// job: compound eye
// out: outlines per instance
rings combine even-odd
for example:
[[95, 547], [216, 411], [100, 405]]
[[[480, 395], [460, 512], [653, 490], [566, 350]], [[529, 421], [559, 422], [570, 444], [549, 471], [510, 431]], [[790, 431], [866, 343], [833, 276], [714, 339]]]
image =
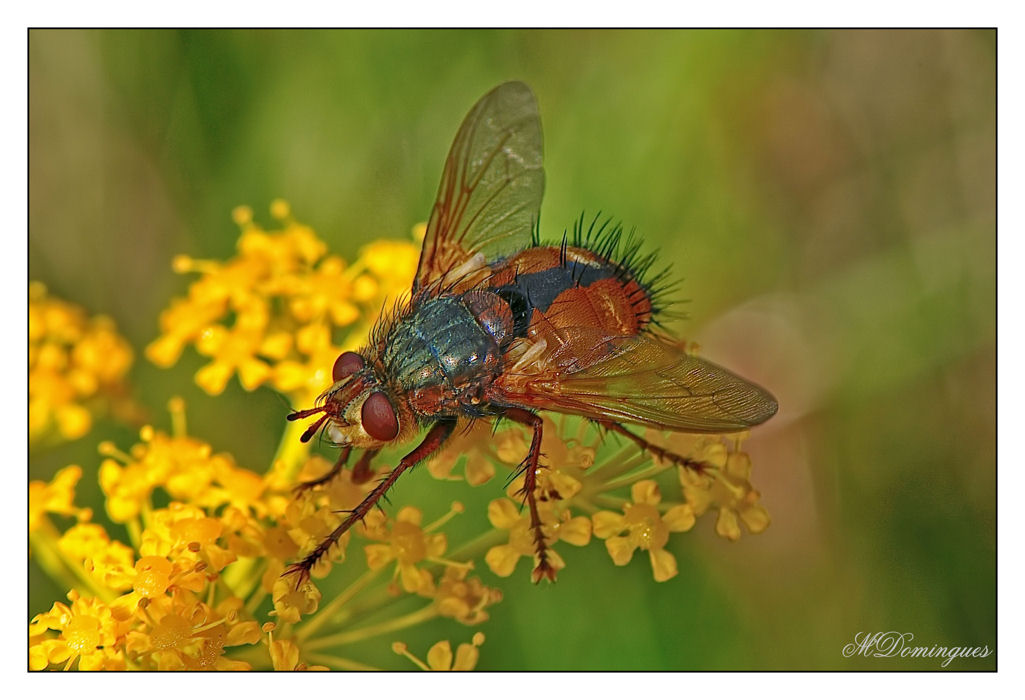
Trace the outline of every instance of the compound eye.
[[362, 425], [367, 434], [377, 440], [384, 441], [391, 441], [397, 436], [399, 428], [397, 418], [393, 408], [385, 394], [381, 392], [373, 392], [365, 401], [362, 407], [361, 418]]
[[334, 381], [337, 382], [350, 376], [364, 367], [364, 361], [361, 355], [350, 351], [346, 351], [338, 356], [333, 366], [332, 375]]

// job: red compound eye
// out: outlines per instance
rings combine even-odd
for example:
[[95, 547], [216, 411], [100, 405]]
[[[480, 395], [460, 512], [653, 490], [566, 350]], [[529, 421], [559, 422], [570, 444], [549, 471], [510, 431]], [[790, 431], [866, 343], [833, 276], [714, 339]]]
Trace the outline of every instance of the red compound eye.
[[390, 441], [397, 436], [399, 428], [397, 419], [394, 409], [385, 394], [381, 392], [374, 392], [364, 402], [361, 412], [361, 420], [363, 428], [367, 434], [377, 440]]
[[363, 368], [365, 363], [361, 355], [354, 352], [348, 351], [339, 355], [333, 366], [332, 375], [334, 381], [336, 382], [348, 377]]

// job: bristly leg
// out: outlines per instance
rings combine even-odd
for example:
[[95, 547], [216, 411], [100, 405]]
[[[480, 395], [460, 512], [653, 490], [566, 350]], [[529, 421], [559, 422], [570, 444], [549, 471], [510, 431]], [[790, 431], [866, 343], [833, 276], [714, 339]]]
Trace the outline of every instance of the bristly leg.
[[321, 485], [328, 483], [334, 479], [342, 470], [345, 466], [351, 453], [351, 446], [343, 446], [335, 463], [331, 469], [325, 474], [318, 478], [302, 482], [295, 487], [292, 491], [297, 495]]
[[543, 530], [543, 524], [538, 510], [536, 497], [537, 473], [540, 467], [539, 462], [543, 421], [538, 415], [524, 409], [511, 407], [504, 410], [504, 417], [532, 428], [533, 435], [528, 454], [524, 461], [524, 485], [522, 490], [529, 509], [536, 555], [538, 562], [532, 574], [533, 582], [538, 583], [543, 577], [555, 582], [557, 572], [548, 559], [547, 546]]
[[643, 450], [662, 460], [668, 461], [700, 474], [704, 473], [711, 466], [706, 463], [683, 456], [658, 446], [633, 433], [618, 423], [609, 421], [598, 421], [599, 425], [612, 432], [625, 436], [636, 444]]
[[351, 479], [354, 484], [362, 484], [367, 482], [374, 476], [375, 472], [371, 466], [371, 462], [374, 457], [380, 451], [377, 449], [369, 449], [364, 451], [360, 458], [354, 466], [352, 470], [352, 475]]
[[[293, 490], [297, 495], [314, 488], [331, 482], [345, 467], [349, 458], [352, 449], [351, 446], [343, 446], [340, 452], [338, 458], [332, 468], [321, 477], [300, 483]], [[363, 484], [370, 480], [375, 473], [371, 465], [372, 458], [380, 451], [376, 449], [369, 449], [364, 451], [360, 458], [353, 467], [351, 479], [353, 484]]]
[[435, 423], [420, 444], [400, 460], [399, 464], [388, 473], [354, 510], [349, 512], [345, 519], [305, 558], [289, 567], [281, 576], [296, 575], [296, 590], [309, 579], [311, 570], [319, 561], [357, 521], [361, 521], [391, 487], [402, 473], [434, 453], [453, 432], [456, 422], [446, 420]]

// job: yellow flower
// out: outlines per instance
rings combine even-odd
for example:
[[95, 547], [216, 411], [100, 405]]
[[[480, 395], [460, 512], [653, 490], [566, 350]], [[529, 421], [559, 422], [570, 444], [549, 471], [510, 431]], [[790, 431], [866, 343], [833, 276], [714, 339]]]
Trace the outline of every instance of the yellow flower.
[[[141, 555], [167, 557], [184, 569], [194, 569], [201, 561], [205, 566], [199, 571], [219, 572], [236, 559], [236, 555], [221, 546], [218, 542], [224, 530], [223, 523], [217, 518], [207, 516], [201, 508], [173, 501], [167, 508], [153, 511], [150, 516], [148, 526], [142, 535], [139, 551]], [[185, 578], [179, 578], [179, 584], [184, 586], [199, 585], [204, 576], [191, 585], [186, 583]]]
[[102, 526], [94, 523], [79, 523], [68, 529], [59, 539], [58, 546], [62, 553], [70, 559], [82, 564], [85, 571], [93, 575], [106, 588], [117, 591], [130, 589], [135, 576], [134, 563], [135, 559], [133, 549], [118, 541], [112, 541]]
[[[512, 500], [504, 498], [492, 501], [488, 508], [488, 519], [495, 528], [508, 531], [508, 543], [489, 548], [484, 559], [493, 572], [503, 578], [511, 575], [521, 557], [536, 559], [534, 539], [530, 527], [530, 516], [525, 508], [521, 510]], [[575, 546], [585, 546], [591, 539], [591, 521], [583, 516], [572, 516], [569, 510], [559, 507], [557, 501], [539, 501], [538, 506], [542, 521], [542, 528], [548, 548], [549, 562], [556, 571], [565, 567], [565, 561], [551, 545], [558, 541], [564, 541]]]
[[720, 509], [715, 530], [720, 536], [733, 541], [738, 540], [741, 535], [739, 523], [743, 522], [751, 534], [761, 533], [768, 527], [770, 520], [767, 510], [758, 503], [760, 495], [749, 482], [751, 466], [750, 457], [743, 452], [734, 452], [726, 455], [723, 469], [702, 475], [680, 469], [679, 476], [685, 496], [697, 517], [714, 507]]
[[128, 397], [125, 379], [134, 358], [129, 345], [117, 332], [112, 320], [103, 316], [88, 317], [80, 307], [49, 296], [45, 285], [33, 281], [29, 287], [29, 438], [32, 445], [41, 442], [56, 428], [56, 435], [65, 440], [79, 439], [90, 430], [95, 416], [110, 411], [123, 420], [133, 420], [138, 410]]
[[445, 617], [450, 617], [466, 625], [480, 624], [488, 619], [488, 614], [484, 608], [502, 601], [501, 591], [485, 586], [478, 577], [469, 577], [470, 568], [465, 566], [448, 566], [438, 585], [435, 597], [435, 603], [439, 613]]
[[491, 442], [504, 439], [507, 433], [520, 431], [503, 431], [497, 435], [492, 436], [492, 427], [487, 421], [474, 421], [456, 429], [455, 433], [445, 444], [443, 448], [428, 459], [426, 466], [433, 477], [440, 480], [459, 480], [459, 476], [451, 473], [461, 458], [466, 457], [462, 476], [472, 487], [487, 483], [495, 474], [494, 463], [498, 458]]
[[161, 488], [174, 498], [208, 508], [215, 508], [228, 504], [263, 515], [267, 512], [263, 497], [267, 484], [265, 478], [237, 466], [230, 454], [213, 454], [209, 444], [186, 435], [169, 435], [146, 426], [140, 433], [143, 442], [134, 446], [127, 455], [106, 442], [101, 446], [101, 452], [110, 456], [101, 463], [99, 477], [101, 487], [107, 498], [107, 512], [114, 522], [126, 523], [137, 517], [143, 508], [147, 507], [154, 489]]
[[325, 666], [317, 665], [310, 666], [300, 661], [299, 648], [292, 640], [270, 640], [268, 647], [274, 670], [291, 671], [323, 671], [332, 670]]
[[309, 580], [303, 582], [297, 588], [293, 577], [283, 578], [279, 576], [273, 582], [273, 595], [274, 611], [279, 621], [285, 623], [294, 623], [299, 621], [302, 615], [309, 615], [317, 610], [322, 596], [316, 586]]
[[[280, 227], [266, 231], [253, 222], [249, 208], [239, 206], [232, 216], [241, 229], [236, 256], [225, 262], [194, 260], [180, 255], [174, 262], [175, 271], [201, 275], [190, 287], [186, 298], [174, 300], [160, 318], [161, 335], [146, 348], [146, 356], [158, 366], [169, 367], [178, 360], [184, 347], [192, 343], [199, 353], [212, 359], [196, 373], [196, 383], [212, 395], [220, 394], [234, 374], [247, 391], [270, 382], [278, 389], [301, 399], [313, 398], [330, 383], [330, 368], [342, 349], [351, 349], [361, 342], [381, 309], [384, 298], [407, 292], [417, 268], [419, 248], [411, 242], [385, 241], [365, 246], [359, 259], [350, 265], [336, 255], [327, 255], [327, 247], [309, 227], [293, 221], [288, 203], [277, 199], [271, 205], [272, 216], [280, 222]], [[341, 347], [331, 340], [341, 330], [353, 334]], [[363, 324], [355, 329], [350, 328], [362, 319]]]
[[250, 670], [251, 664], [224, 657], [224, 647], [258, 643], [263, 638], [257, 622], [245, 618], [242, 599], [229, 596], [213, 607], [184, 591], [176, 595], [147, 601], [147, 605], [139, 606], [135, 617], [141, 624], [126, 635], [125, 649], [134, 656], [146, 659], [158, 670]]
[[662, 583], [678, 574], [675, 557], [664, 549], [668, 541], [670, 532], [683, 532], [694, 526], [695, 514], [689, 504], [674, 506], [660, 514], [658, 507], [662, 497], [657, 485], [652, 479], [635, 482], [631, 490], [632, 502], [625, 504], [623, 514], [607, 511], [595, 512], [593, 519], [595, 536], [606, 540], [606, 548], [616, 566], [625, 566], [631, 559], [634, 551], [638, 548], [648, 551], [655, 579]]
[[29, 531], [33, 532], [38, 529], [46, 513], [54, 513], [67, 516], [73, 516], [86, 521], [91, 517], [91, 510], [74, 507], [75, 487], [82, 475], [81, 467], [72, 465], [60, 470], [49, 484], [42, 481], [32, 481], [29, 485]]
[[422, 511], [413, 507], [405, 507], [400, 510], [390, 528], [374, 527], [380, 513], [368, 514], [368, 536], [384, 539], [384, 544], [369, 544], [364, 547], [368, 568], [377, 571], [393, 561], [397, 563], [395, 576], [399, 578], [403, 589], [407, 592], [431, 595], [434, 590], [433, 576], [425, 569], [418, 568], [418, 564], [439, 558], [444, 554], [447, 544], [445, 535], [441, 533], [431, 533], [422, 528]]
[[428, 651], [426, 663], [412, 654], [404, 643], [396, 642], [391, 646], [395, 653], [406, 657], [423, 670], [438, 671], [467, 671], [474, 670], [479, 660], [479, 648], [485, 640], [483, 633], [477, 631], [472, 638], [471, 644], [461, 643], [453, 655], [450, 642], [446, 639], [433, 645]]
[[[111, 608], [98, 599], [80, 597], [73, 590], [69, 597], [73, 603], [69, 606], [59, 602], [55, 603], [49, 612], [36, 615], [30, 626], [30, 636], [29, 665], [32, 670], [42, 670], [51, 665], [71, 669], [77, 660], [79, 670], [123, 670], [126, 666], [123, 652], [117, 646], [118, 640], [124, 636], [128, 629], [128, 623], [116, 617]], [[60, 634], [55, 638], [44, 636], [47, 629], [56, 631]]]
[[242, 387], [248, 391], [253, 391], [272, 376], [272, 370], [270, 365], [256, 356], [264, 343], [263, 328], [246, 328], [237, 324], [232, 330], [219, 325], [211, 326], [203, 330], [196, 343], [197, 350], [202, 354], [212, 357], [213, 361], [198, 370], [195, 376], [196, 383], [208, 393], [212, 395], [219, 395], [224, 390], [230, 378], [237, 370]]

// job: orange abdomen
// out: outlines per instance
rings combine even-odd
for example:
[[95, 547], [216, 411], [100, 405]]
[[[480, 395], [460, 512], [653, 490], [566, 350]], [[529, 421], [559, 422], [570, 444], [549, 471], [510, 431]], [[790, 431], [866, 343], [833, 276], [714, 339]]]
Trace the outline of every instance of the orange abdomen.
[[653, 309], [649, 292], [637, 281], [628, 269], [584, 248], [570, 247], [535, 247], [523, 251], [495, 265], [489, 285], [496, 294], [506, 300], [512, 310], [515, 336], [524, 338], [532, 327], [535, 333], [547, 327], [548, 331], [571, 327], [593, 328], [608, 336], [637, 335], [652, 319]]

